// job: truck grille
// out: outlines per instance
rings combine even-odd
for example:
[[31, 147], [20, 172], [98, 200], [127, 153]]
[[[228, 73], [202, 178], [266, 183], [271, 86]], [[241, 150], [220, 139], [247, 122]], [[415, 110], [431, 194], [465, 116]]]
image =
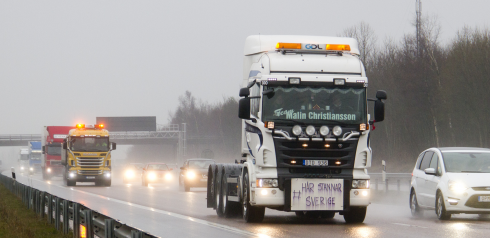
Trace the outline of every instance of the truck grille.
[[78, 174], [85, 175], [100, 175], [102, 174], [102, 170], [80, 170], [79, 169]]
[[82, 168], [97, 168], [103, 166], [103, 158], [99, 157], [77, 157], [77, 166], [79, 166]]

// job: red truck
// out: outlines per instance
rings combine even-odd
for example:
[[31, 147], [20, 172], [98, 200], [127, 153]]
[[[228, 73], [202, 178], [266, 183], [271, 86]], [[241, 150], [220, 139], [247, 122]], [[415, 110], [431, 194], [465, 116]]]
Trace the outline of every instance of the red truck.
[[54, 176], [62, 176], [63, 174], [64, 167], [61, 163], [61, 152], [63, 140], [68, 136], [70, 130], [76, 128], [69, 126], [44, 126], [41, 140], [42, 144], [42, 152], [43, 154], [41, 163], [42, 173], [43, 180], [48, 180]]

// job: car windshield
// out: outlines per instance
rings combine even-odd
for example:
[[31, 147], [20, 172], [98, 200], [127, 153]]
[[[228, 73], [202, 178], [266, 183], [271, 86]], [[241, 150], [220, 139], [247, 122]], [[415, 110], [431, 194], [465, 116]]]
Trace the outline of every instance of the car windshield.
[[47, 150], [47, 154], [50, 155], [61, 155], [61, 144], [52, 144], [46, 147]]
[[267, 95], [263, 97], [263, 116], [262, 121], [284, 121], [329, 124], [329, 122], [334, 123], [357, 124], [366, 123], [366, 88], [333, 88], [306, 86], [264, 86], [264, 91], [270, 89], [274, 89], [274, 94], [270, 99]]
[[206, 169], [210, 166], [209, 165], [216, 163], [214, 161], [206, 160], [199, 161], [197, 160], [192, 160], [194, 161], [189, 161], [189, 168], [200, 169]]
[[107, 138], [85, 137], [73, 137], [71, 138], [70, 149], [73, 151], [83, 151], [98, 152], [109, 151], [109, 139]]
[[168, 170], [168, 168], [166, 164], [149, 164], [148, 166], [148, 170]]
[[443, 158], [446, 170], [446, 172], [459, 173], [490, 173], [490, 153], [480, 152], [443, 152]]

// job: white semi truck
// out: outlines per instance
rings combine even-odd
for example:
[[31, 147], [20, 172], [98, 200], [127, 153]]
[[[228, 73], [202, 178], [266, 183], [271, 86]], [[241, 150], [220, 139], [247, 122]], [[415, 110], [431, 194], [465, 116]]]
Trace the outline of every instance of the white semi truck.
[[[384, 120], [384, 101], [388, 97], [382, 89], [376, 93], [377, 99], [367, 99], [368, 80], [363, 64], [360, 59], [357, 41], [351, 38], [312, 36], [276, 36], [256, 35], [246, 38], [244, 53], [243, 87], [240, 91], [239, 116], [242, 120], [242, 138], [241, 151], [242, 159], [234, 164], [216, 164], [209, 167], [208, 178], [207, 207], [215, 209], [220, 217], [241, 214], [246, 222], [262, 222], [266, 208], [296, 213], [297, 216], [315, 218], [333, 218], [337, 212], [343, 215], [346, 223], [360, 223], [364, 221], [367, 207], [370, 203], [369, 176], [367, 170], [371, 165], [372, 155], [370, 144], [370, 135], [373, 124]], [[368, 113], [368, 101], [374, 101], [374, 120]]]

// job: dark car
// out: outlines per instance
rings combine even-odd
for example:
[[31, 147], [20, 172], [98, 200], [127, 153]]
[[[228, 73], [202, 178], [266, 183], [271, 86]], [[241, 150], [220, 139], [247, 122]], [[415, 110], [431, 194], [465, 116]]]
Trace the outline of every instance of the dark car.
[[168, 167], [165, 163], [148, 163], [143, 169], [141, 179], [142, 177], [142, 185], [144, 186], [148, 186], [148, 184], [153, 183], [161, 183], [170, 181], [174, 178], [171, 172], [174, 169]]
[[179, 177], [179, 183], [180, 187], [183, 187], [186, 192], [189, 191], [191, 187], [207, 187], [207, 181], [208, 169], [210, 165], [215, 163], [215, 161], [210, 159], [189, 159], [184, 162], [184, 166], [179, 169], [181, 169]]

